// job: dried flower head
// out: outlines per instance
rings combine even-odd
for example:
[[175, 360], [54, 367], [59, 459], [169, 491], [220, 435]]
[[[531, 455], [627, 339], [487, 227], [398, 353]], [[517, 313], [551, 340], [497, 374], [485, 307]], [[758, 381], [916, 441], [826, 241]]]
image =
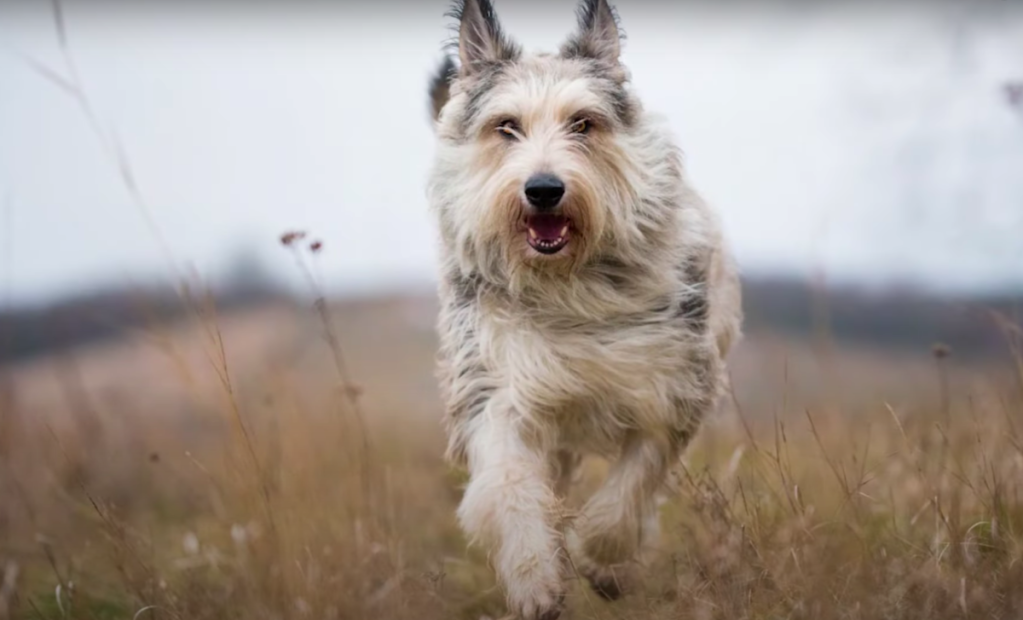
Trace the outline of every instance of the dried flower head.
[[1013, 107], [1023, 107], [1023, 81], [1006, 83], [1003, 88], [1008, 104]]
[[305, 238], [306, 233], [301, 231], [290, 231], [283, 234], [280, 238], [280, 242], [285, 246], [289, 246], [293, 245], [297, 241], [299, 241]]

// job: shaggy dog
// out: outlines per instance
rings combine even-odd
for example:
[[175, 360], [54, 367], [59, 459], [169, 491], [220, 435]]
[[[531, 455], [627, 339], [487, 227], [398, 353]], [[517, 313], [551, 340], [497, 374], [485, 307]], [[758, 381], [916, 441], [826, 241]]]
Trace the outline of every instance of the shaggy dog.
[[[617, 15], [605, 0], [583, 0], [577, 32], [555, 53], [525, 53], [503, 33], [489, 0], [463, 0], [456, 4], [458, 62], [448, 56], [430, 85], [437, 145], [428, 194], [441, 236], [440, 376], [449, 444], [448, 457], [471, 473], [457, 516], [468, 535], [487, 546], [511, 611], [528, 620], [553, 620], [561, 613], [570, 567], [578, 570], [607, 599], [617, 598], [656, 541], [657, 505], [671, 469], [726, 387], [725, 356], [740, 333], [741, 309], [738, 279], [714, 214], [686, 183], [680, 153], [662, 120], [648, 112], [628, 87], [628, 71], [619, 61], [620, 37]], [[613, 459], [609, 477], [568, 524], [560, 504], [582, 454]]]

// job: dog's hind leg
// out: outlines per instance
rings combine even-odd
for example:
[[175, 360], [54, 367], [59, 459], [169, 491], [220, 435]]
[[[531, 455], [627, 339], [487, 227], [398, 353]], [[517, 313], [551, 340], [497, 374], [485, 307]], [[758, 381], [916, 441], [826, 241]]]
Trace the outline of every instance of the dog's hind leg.
[[525, 620], [555, 620], [563, 609], [565, 555], [562, 536], [558, 527], [558, 502], [551, 476], [550, 455], [524, 438], [514, 413], [498, 395], [475, 422], [468, 439], [468, 459], [470, 479], [458, 512], [461, 524], [468, 534], [484, 543], [492, 554], [492, 560], [499, 579], [504, 587], [510, 609]]
[[569, 544], [573, 562], [581, 574], [588, 579], [596, 592], [605, 598], [612, 600], [619, 598], [627, 586], [635, 563], [643, 552], [656, 543], [658, 531], [657, 497], [668, 472], [678, 453], [678, 444], [668, 438], [633, 432], [626, 440], [620, 457], [610, 470], [607, 480], [585, 505], [569, 533]]
[[577, 453], [562, 449], [556, 452], [553, 460], [555, 487], [555, 492], [558, 498], [562, 500], [566, 497], [576, 476], [581, 459], [581, 455]]

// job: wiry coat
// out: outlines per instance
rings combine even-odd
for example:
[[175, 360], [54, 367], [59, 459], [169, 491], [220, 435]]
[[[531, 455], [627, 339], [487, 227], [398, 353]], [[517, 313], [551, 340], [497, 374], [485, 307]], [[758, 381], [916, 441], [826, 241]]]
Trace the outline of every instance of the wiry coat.
[[[617, 17], [604, 0], [585, 0], [580, 12], [580, 31], [556, 54], [525, 55], [501, 31], [489, 1], [469, 0], [458, 6], [460, 68], [446, 60], [430, 89], [438, 141], [428, 196], [441, 233], [440, 376], [451, 460], [469, 468], [471, 477], [459, 514], [466, 531], [490, 544], [512, 609], [525, 618], [555, 618], [560, 611], [565, 565], [558, 507], [572, 467], [580, 454], [597, 454], [617, 460], [604, 487], [589, 501], [567, 535], [573, 559], [602, 595], [617, 596], [626, 566], [655, 539], [655, 497], [669, 469], [726, 388], [725, 357], [738, 335], [741, 315], [738, 280], [714, 214], [686, 183], [681, 155], [663, 121], [646, 110], [627, 87], [627, 72], [619, 62]], [[574, 226], [567, 249], [552, 257], [530, 250], [522, 225], [528, 206], [522, 195], [522, 183], [538, 169], [564, 177], [567, 191], [561, 207]], [[582, 117], [588, 123], [585, 135], [564, 129]], [[496, 124], [516, 129], [496, 133]]]

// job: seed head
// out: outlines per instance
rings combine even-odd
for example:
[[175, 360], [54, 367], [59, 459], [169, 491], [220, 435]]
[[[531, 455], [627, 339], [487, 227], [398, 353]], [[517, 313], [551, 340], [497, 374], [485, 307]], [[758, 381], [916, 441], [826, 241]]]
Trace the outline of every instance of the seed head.
[[293, 245], [297, 241], [299, 241], [305, 238], [306, 233], [301, 231], [290, 231], [283, 234], [280, 238], [280, 242], [285, 246], [289, 246]]

